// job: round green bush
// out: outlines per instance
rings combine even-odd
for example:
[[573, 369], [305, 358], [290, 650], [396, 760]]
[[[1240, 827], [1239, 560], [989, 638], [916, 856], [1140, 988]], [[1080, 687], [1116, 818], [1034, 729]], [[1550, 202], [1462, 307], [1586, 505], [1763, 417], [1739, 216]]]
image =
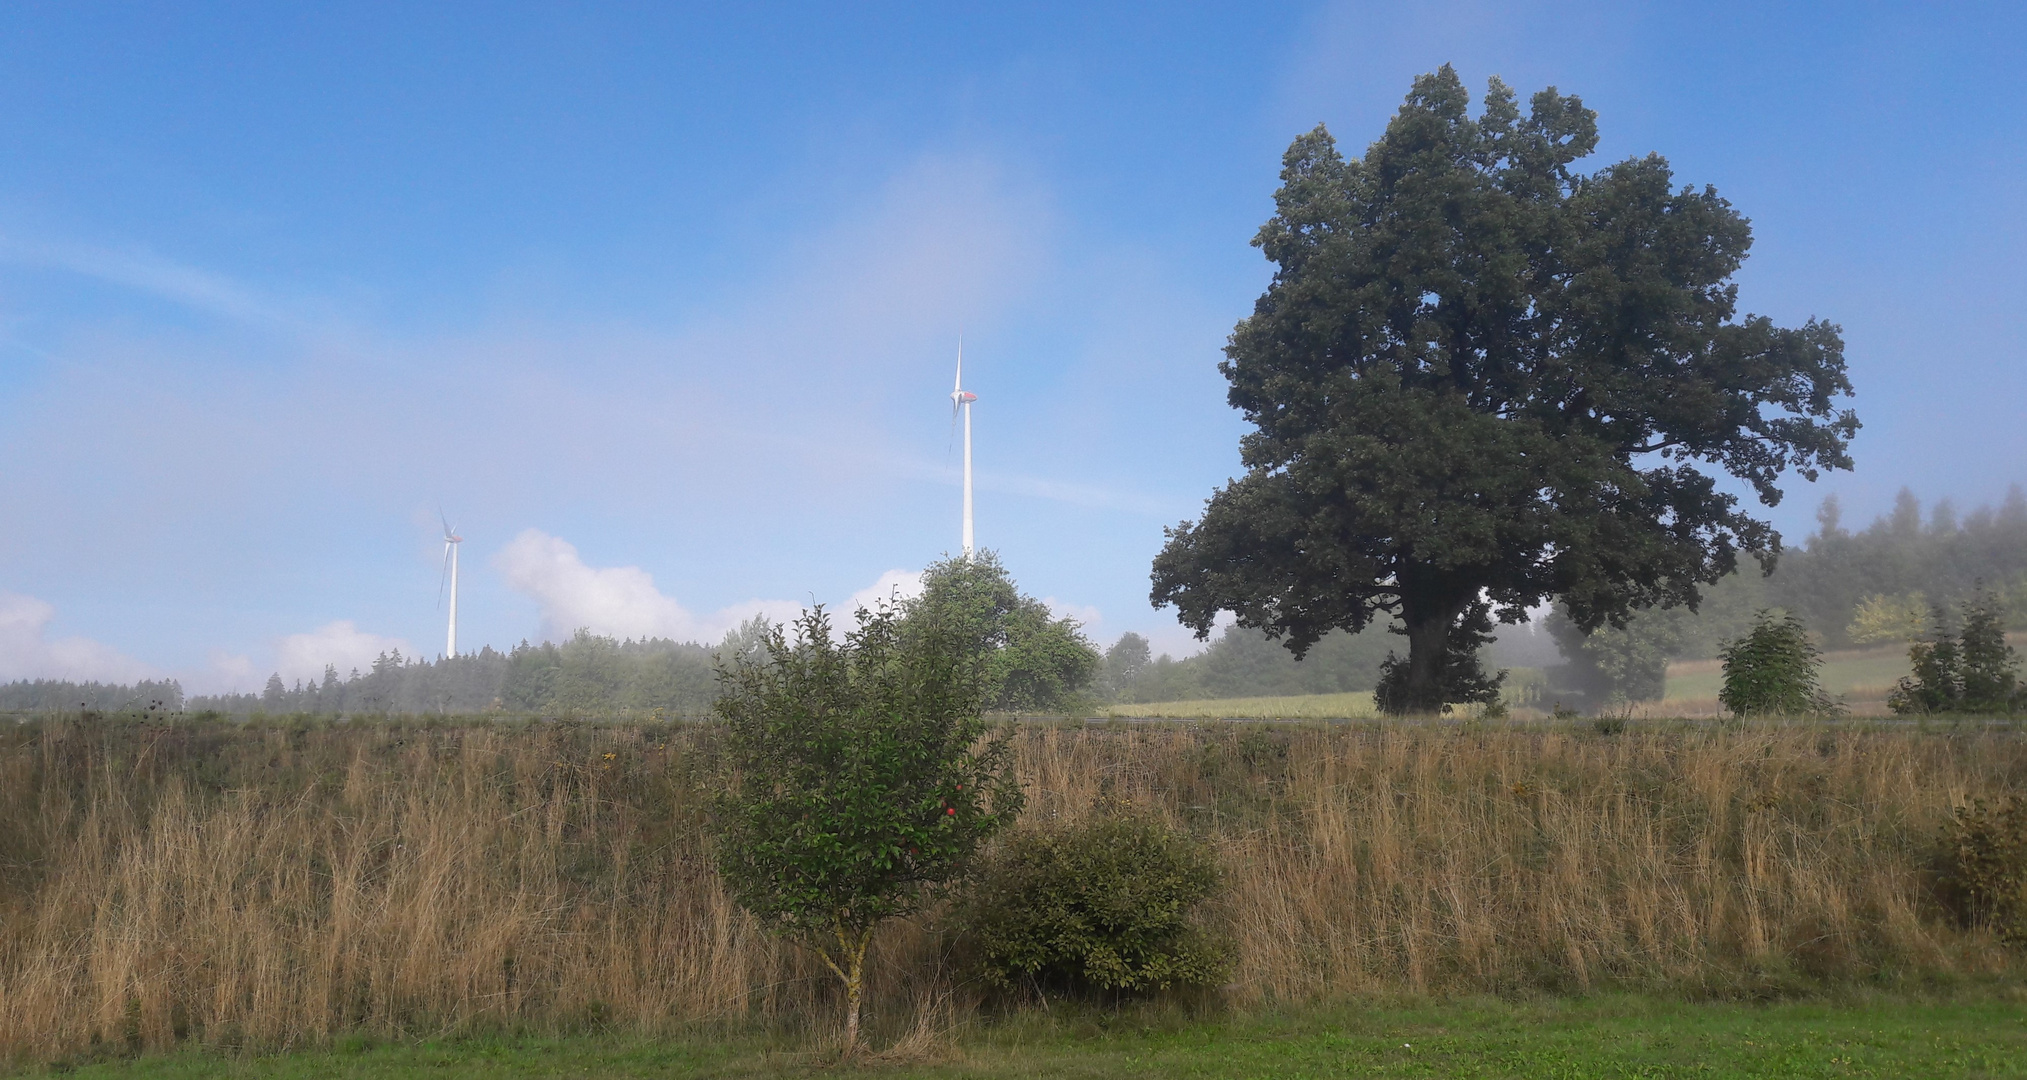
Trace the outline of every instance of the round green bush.
[[1723, 683], [1718, 699], [1734, 715], [1793, 715], [1833, 712], [1838, 708], [1820, 688], [1818, 677], [1822, 653], [1809, 636], [1803, 624], [1791, 614], [1760, 610], [1747, 634], [1726, 644], [1722, 649]]
[[1192, 917], [1197, 906], [1216, 891], [1221, 876], [1213, 853], [1200, 841], [1147, 816], [1121, 815], [1023, 828], [1007, 837], [985, 864], [962, 909], [962, 921], [984, 979], [995, 987], [1144, 994], [1173, 988], [1219, 985], [1229, 969], [1229, 948]]

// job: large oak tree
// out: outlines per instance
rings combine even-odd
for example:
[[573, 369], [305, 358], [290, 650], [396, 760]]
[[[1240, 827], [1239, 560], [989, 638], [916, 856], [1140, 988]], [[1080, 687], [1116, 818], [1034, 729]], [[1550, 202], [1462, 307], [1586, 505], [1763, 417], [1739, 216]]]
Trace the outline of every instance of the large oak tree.
[[1398, 620], [1409, 656], [1390, 663], [1379, 694], [1390, 712], [1420, 712], [1497, 693], [1474, 659], [1495, 614], [1506, 621], [1553, 597], [1587, 630], [1646, 606], [1690, 604], [1749, 552], [1770, 567], [1780, 536], [1714, 483], [1717, 470], [1746, 482], [1771, 507], [1784, 471], [1815, 480], [1821, 468], [1850, 468], [1847, 446], [1859, 423], [1833, 402], [1850, 393], [1838, 327], [1812, 319], [1796, 329], [1736, 313], [1734, 276], [1750, 245], [1749, 223], [1712, 189], [1677, 188], [1666, 160], [1649, 154], [1584, 174], [1571, 167], [1596, 147], [1596, 114], [1552, 88], [1535, 95], [1524, 118], [1511, 91], [1495, 78], [1475, 120], [1463, 85], [1450, 67], [1422, 77], [1365, 158], [1346, 162], [1323, 127], [1297, 138], [1286, 154], [1275, 213], [1253, 241], [1277, 267], [1272, 283], [1226, 346], [1229, 399], [1256, 428], [1241, 440], [1246, 473], [1212, 495], [1200, 520], [1175, 527], [1154, 566], [1153, 599], [1205, 636], [1221, 610], [1284, 641], [1299, 656], [1329, 630]]

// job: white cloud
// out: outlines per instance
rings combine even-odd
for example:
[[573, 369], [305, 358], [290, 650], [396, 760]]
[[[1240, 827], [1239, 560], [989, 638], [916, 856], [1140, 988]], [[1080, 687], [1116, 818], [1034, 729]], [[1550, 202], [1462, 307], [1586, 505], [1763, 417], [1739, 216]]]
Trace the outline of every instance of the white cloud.
[[1044, 597], [1042, 601], [1056, 619], [1068, 618], [1077, 621], [1088, 633], [1102, 621], [1102, 614], [1096, 606], [1088, 605], [1077, 605], [1051, 597]]
[[573, 544], [535, 529], [524, 530], [495, 557], [492, 564], [504, 575], [510, 587], [534, 599], [540, 607], [544, 637], [559, 641], [581, 628], [621, 638], [659, 637], [713, 644], [741, 622], [757, 614], [782, 622], [799, 614], [802, 606], [792, 601], [753, 600], [706, 615], [694, 614], [656, 588], [651, 575], [636, 566], [596, 568], [585, 565]]
[[212, 649], [209, 654], [209, 668], [198, 677], [184, 680], [185, 692], [198, 693], [221, 693], [242, 692], [260, 688], [265, 676], [254, 664], [250, 656], [243, 654], [233, 654], [221, 649]]
[[879, 601], [906, 600], [920, 596], [923, 588], [921, 571], [894, 569], [882, 574], [874, 584], [853, 594], [847, 606], [851, 611], [862, 607], [871, 610]]
[[49, 640], [45, 633], [57, 610], [50, 603], [25, 595], [0, 592], [0, 680], [45, 678], [78, 681], [128, 682], [160, 675], [155, 669], [97, 641], [75, 636]]
[[[800, 616], [805, 605], [799, 601], [755, 598], [708, 613], [694, 613], [659, 589], [648, 572], [636, 566], [592, 567], [585, 564], [574, 544], [532, 528], [523, 531], [491, 561], [512, 589], [535, 600], [540, 608], [543, 637], [560, 641], [581, 628], [600, 634], [624, 638], [659, 637], [714, 645], [741, 623], [758, 614], [780, 624]], [[873, 584], [852, 594], [845, 608], [871, 607], [875, 600], [920, 595], [920, 571], [893, 569], [882, 574]]]
[[[337, 620], [310, 632], [284, 636], [277, 644], [275, 669], [286, 683], [292, 684], [299, 679], [307, 682], [320, 681], [327, 665], [336, 667], [341, 679], [347, 677], [353, 669], [367, 671], [378, 656], [398, 650], [407, 656], [414, 653], [412, 646], [404, 639], [379, 635], [360, 630], [351, 620]], [[229, 669], [231, 657], [224, 666]]]

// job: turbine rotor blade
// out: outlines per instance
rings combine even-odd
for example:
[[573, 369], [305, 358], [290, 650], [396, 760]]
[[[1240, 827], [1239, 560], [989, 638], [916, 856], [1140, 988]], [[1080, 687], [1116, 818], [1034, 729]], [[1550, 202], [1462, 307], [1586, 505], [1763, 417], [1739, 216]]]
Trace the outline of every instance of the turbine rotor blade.
[[445, 547], [444, 557], [440, 579], [439, 595], [437, 605], [440, 609], [443, 602], [444, 593], [447, 586], [452, 548], [452, 544], [447, 541]]

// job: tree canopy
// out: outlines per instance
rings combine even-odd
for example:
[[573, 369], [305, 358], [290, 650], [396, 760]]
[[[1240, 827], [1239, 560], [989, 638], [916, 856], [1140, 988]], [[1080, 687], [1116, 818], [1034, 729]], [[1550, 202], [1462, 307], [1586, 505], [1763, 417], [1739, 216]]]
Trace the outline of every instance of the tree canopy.
[[1199, 521], [1178, 525], [1154, 563], [1152, 599], [1204, 636], [1221, 610], [1280, 639], [1299, 656], [1328, 631], [1398, 617], [1409, 651], [1381, 680], [1389, 709], [1418, 712], [1495, 693], [1473, 656], [1495, 614], [1508, 622], [1551, 597], [1584, 629], [1620, 622], [1636, 608], [1694, 603], [1747, 552], [1771, 566], [1780, 536], [1716, 485], [1720, 471], [1746, 482], [1766, 506], [1779, 502], [1781, 475], [1850, 467], [1847, 445], [1859, 422], [1834, 400], [1850, 393], [1838, 327], [1813, 319], [1795, 329], [1736, 313], [1735, 274], [1750, 244], [1749, 223], [1710, 187], [1677, 189], [1668, 162], [1652, 154], [1583, 174], [1572, 167], [1597, 146], [1596, 116], [1575, 97], [1542, 90], [1523, 118], [1512, 91], [1494, 79], [1477, 119], [1453, 69], [1423, 76], [1364, 159], [1346, 161], [1322, 126], [1296, 139], [1287, 152], [1274, 214], [1253, 241], [1277, 267], [1272, 282], [1225, 347], [1229, 400], [1255, 426], [1240, 442], [1245, 474], [1214, 493]]
[[1056, 711], [1069, 706], [1098, 673], [1102, 658], [1074, 619], [1055, 617], [1044, 602], [1021, 593], [995, 553], [983, 550], [969, 557], [949, 557], [928, 566], [922, 574], [923, 592], [905, 605], [908, 622], [964, 636], [984, 659], [985, 708], [1002, 712]]

